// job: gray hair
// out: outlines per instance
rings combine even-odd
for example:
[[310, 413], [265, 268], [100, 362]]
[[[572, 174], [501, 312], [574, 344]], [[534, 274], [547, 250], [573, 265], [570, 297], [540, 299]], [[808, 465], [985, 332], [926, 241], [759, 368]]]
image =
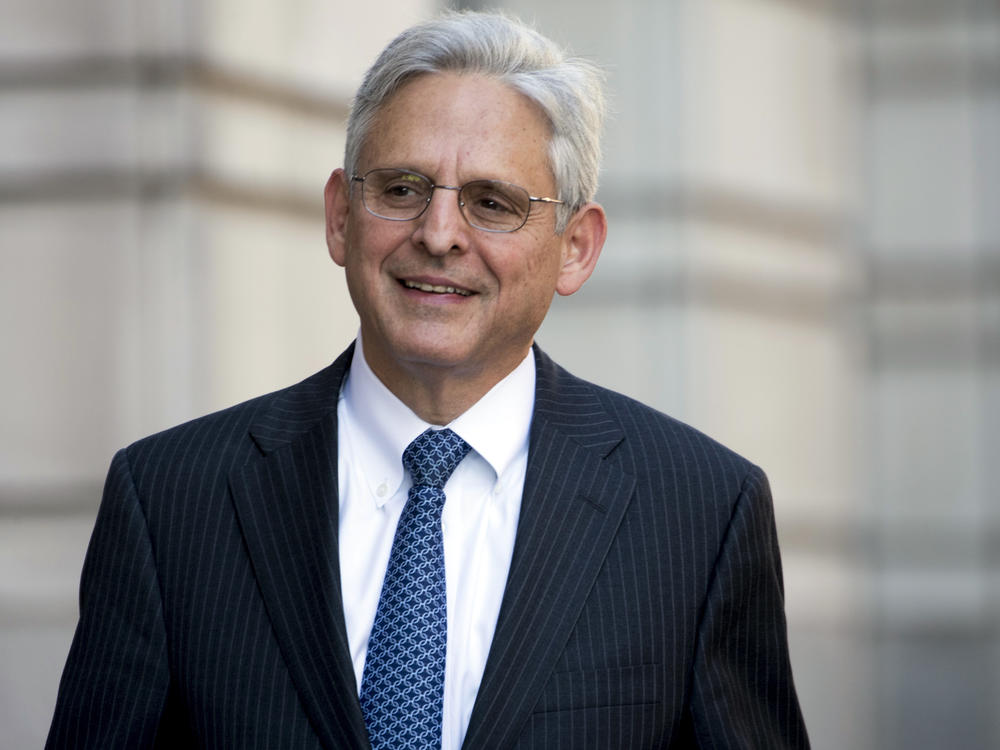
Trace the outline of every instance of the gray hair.
[[572, 214], [596, 194], [600, 161], [600, 139], [605, 110], [602, 73], [588, 61], [569, 57], [555, 43], [524, 24], [503, 14], [453, 11], [402, 32], [382, 52], [366, 74], [354, 98], [347, 126], [345, 169], [349, 175], [356, 174], [363, 144], [382, 105], [409, 80], [421, 74], [447, 72], [478, 74], [496, 78], [532, 101], [545, 115], [551, 127], [549, 158], [559, 197], [565, 204], [556, 206], [557, 232], [563, 232]]

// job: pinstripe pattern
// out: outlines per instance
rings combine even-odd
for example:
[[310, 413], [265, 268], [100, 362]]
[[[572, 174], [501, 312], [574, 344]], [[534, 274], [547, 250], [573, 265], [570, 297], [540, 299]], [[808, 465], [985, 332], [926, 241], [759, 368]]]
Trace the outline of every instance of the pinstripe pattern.
[[[522, 509], [511, 567], [496, 633], [466, 737], [466, 748], [759, 748], [808, 747], [788, 664], [780, 565], [767, 483], [760, 470], [697, 432], [629, 399], [575, 379], [536, 350], [538, 383]], [[63, 677], [48, 747], [367, 748], [342, 613], [337, 547], [336, 398], [352, 349], [328, 369], [293, 387], [145, 439], [115, 455], [81, 583], [81, 618]]]
[[788, 662], [781, 575], [769, 490], [761, 470], [699, 433], [634, 401], [572, 378], [539, 352], [536, 404], [520, 523], [506, 591], [490, 656], [466, 739], [468, 748], [763, 748], [808, 747]]

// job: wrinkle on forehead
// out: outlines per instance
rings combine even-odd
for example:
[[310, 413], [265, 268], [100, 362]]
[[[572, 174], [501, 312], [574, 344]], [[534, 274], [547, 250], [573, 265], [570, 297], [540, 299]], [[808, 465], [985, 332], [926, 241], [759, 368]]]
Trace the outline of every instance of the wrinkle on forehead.
[[543, 112], [534, 102], [502, 81], [478, 74], [428, 73], [411, 79], [388, 99], [378, 113], [361, 152], [361, 172], [376, 167], [400, 167], [419, 172], [442, 184], [457, 184], [472, 179], [497, 179], [523, 185], [533, 194], [554, 190], [554, 178], [549, 161], [550, 124]]

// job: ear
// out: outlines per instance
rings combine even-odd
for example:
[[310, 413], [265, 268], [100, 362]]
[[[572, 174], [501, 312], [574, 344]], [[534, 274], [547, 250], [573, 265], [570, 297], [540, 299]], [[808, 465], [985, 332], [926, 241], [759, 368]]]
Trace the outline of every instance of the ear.
[[350, 185], [345, 171], [341, 168], [337, 168], [331, 173], [324, 190], [324, 198], [326, 221], [326, 239], [329, 253], [334, 262], [341, 266], [345, 266], [346, 258], [346, 229], [350, 205]]
[[580, 289], [590, 276], [596, 265], [607, 235], [607, 220], [604, 210], [599, 204], [592, 202], [584, 205], [574, 214], [562, 236], [562, 263], [556, 285], [556, 291], [563, 296], [571, 295]]

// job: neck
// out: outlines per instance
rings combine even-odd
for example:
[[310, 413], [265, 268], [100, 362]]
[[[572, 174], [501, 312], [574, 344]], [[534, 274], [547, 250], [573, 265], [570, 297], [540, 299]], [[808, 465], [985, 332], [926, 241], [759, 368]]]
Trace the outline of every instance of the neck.
[[453, 366], [419, 363], [395, 363], [391, 366], [373, 359], [368, 352], [364, 353], [367, 364], [378, 379], [399, 399], [419, 417], [427, 423], [438, 426], [448, 425], [474, 405], [523, 361], [523, 357], [486, 370], [463, 371]]

